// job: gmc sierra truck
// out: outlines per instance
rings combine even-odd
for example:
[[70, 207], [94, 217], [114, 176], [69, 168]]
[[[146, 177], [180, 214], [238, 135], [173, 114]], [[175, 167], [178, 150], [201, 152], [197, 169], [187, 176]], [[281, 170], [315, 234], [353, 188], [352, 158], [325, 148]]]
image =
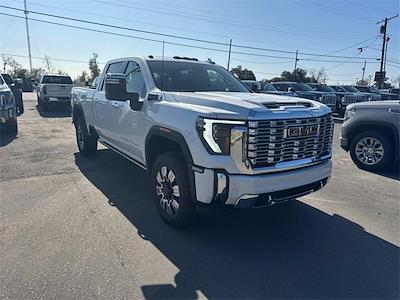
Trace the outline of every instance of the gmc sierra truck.
[[71, 92], [73, 85], [71, 78], [67, 75], [44, 75], [41, 79], [40, 83], [37, 90], [37, 94], [38, 106], [42, 107], [43, 111], [48, 111], [50, 103], [65, 103], [69, 104], [71, 100]]
[[2, 133], [10, 133], [16, 135], [18, 131], [17, 116], [17, 108], [15, 99], [13, 94], [11, 90], [4, 79], [0, 73], [0, 140]]
[[75, 126], [78, 149], [82, 155], [94, 155], [99, 142], [146, 170], [149, 174], [152, 194], [158, 211], [164, 220], [171, 225], [182, 226], [192, 221], [197, 211], [230, 207], [245, 208], [268, 206], [289, 200], [318, 190], [326, 184], [331, 174], [331, 147], [333, 124], [330, 108], [318, 102], [299, 98], [252, 93], [237, 79], [224, 68], [215, 64], [182, 57], [161, 59], [150, 56], [146, 58], [125, 58], [113, 60], [107, 63], [102, 73], [92, 88], [72, 88], [72, 120]]

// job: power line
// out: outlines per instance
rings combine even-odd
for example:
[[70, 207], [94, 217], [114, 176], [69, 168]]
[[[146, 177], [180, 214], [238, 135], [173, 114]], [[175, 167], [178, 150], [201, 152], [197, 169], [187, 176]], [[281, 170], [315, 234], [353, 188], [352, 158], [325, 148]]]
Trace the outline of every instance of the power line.
[[[212, 44], [216, 45], [225, 46], [229, 46], [229, 43], [224, 43], [220, 42], [201, 39], [187, 37], [157, 32], [115, 25], [85, 20], [57, 15], [34, 11], [28, 11], [29, 13], [36, 14], [44, 16], [56, 18], [89, 24], [94, 25], [108, 27], [112, 28], [137, 32], [147, 34], [179, 39]], [[232, 44], [232, 47], [247, 49], [281, 53], [291, 54], [295, 54], [297, 52], [292, 51], [273, 49], [268, 48], [254, 47], [242, 45]], [[340, 58], [351, 58], [348, 56], [340, 56], [336, 55], [322, 54], [302, 52], [298, 54], [300, 54], [308, 56]], [[20, 11], [24, 11], [24, 10], [13, 7], [1, 5], [0, 6], [1, 7], [12, 10]], [[360, 57], [359, 59], [375, 60], [377, 58], [369, 57]]]
[[[49, 59], [53, 61], [68, 62], [79, 63], [83, 63], [88, 64], [88, 61], [75, 60], [69, 59], [64, 59], [49, 57]], [[15, 57], [25, 58], [29, 58], [29, 56], [25, 55], [16, 54], [10, 53], [1, 53], [0, 55], [10, 56]], [[32, 59], [38, 59], [43, 60], [44, 58], [45, 57], [32, 56]], [[98, 62], [98, 64], [104, 64], [106, 63]]]

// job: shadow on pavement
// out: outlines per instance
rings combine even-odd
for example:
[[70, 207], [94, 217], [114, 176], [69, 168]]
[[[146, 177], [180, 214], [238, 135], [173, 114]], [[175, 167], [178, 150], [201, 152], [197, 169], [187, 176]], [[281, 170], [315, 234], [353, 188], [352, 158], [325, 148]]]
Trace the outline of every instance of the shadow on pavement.
[[43, 111], [42, 107], [36, 106], [36, 108], [40, 116], [44, 118], [66, 118], [71, 116], [71, 108], [69, 103], [51, 103], [48, 107], [48, 111]]
[[372, 172], [375, 174], [383, 176], [400, 181], [400, 166], [398, 165], [396, 165], [391, 168], [391, 169], [381, 172]]
[[399, 248], [367, 232], [360, 226], [338, 215], [330, 215], [301, 202], [294, 201], [264, 210], [244, 211], [235, 211], [221, 215], [202, 216], [194, 227], [183, 231], [174, 230], [162, 222], [155, 209], [150, 196], [147, 176], [145, 172], [109, 150], [100, 150], [94, 158], [88, 159], [76, 154], [75, 161], [81, 171], [133, 225], [141, 236], [149, 241], [179, 269], [174, 279], [175, 285], [168, 284], [161, 282], [155, 285], [141, 286], [145, 298], [196, 298], [198, 290], [208, 298], [266, 298], [270, 299], [283, 298], [315, 298], [319, 299], [336, 298], [399, 298]]

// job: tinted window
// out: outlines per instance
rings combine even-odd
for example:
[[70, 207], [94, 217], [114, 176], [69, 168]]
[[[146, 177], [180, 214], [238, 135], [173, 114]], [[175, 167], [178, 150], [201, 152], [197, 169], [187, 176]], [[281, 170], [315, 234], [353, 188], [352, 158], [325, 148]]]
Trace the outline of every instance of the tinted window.
[[[204, 92], [208, 91], [235, 92], [249, 92], [243, 84], [225, 69], [219, 66], [210, 64], [202, 64], [193, 62], [173, 61], [163, 61], [165, 62], [151, 60], [147, 62], [156, 86], [160, 89], [166, 91], [173, 91]], [[163, 75], [161, 77], [161, 71]]]
[[366, 92], [369, 93], [370, 91], [368, 87], [361, 86], [357, 86], [356, 89], [362, 92]]
[[68, 76], [58, 76], [45, 75], [42, 79], [42, 83], [53, 84], [72, 84], [72, 81], [70, 77]]
[[351, 92], [356, 93], [360, 91], [358, 90], [352, 86], [343, 86], [343, 87], [347, 92]]
[[1, 85], [4, 84], [4, 81], [1, 75], [0, 78], [0, 83]]
[[331, 88], [337, 92], [347, 92], [340, 86], [330, 86]]
[[315, 88], [316, 91], [329, 92], [335, 92], [335, 90], [330, 87], [326, 85], [317, 85]]
[[302, 83], [294, 83], [293, 85], [295, 90], [298, 91], [313, 91], [313, 89], [307, 85]]
[[283, 91], [287, 92], [289, 87], [290, 87], [290, 84], [280, 83], [273, 83], [273, 87], [274, 87], [279, 91]]
[[265, 83], [263, 89], [265, 91], [277, 91], [277, 89], [272, 85], [268, 83]]
[[129, 62], [125, 73], [126, 75], [126, 88], [127, 92], [134, 92], [139, 93], [140, 97], [144, 97], [146, 93], [146, 89], [143, 76], [139, 65], [137, 62]]
[[7, 85], [11, 85], [13, 82], [13, 78], [8, 74], [2, 74], [2, 75], [4, 79], [7, 84]]
[[124, 70], [125, 62], [116, 62], [118, 63], [114, 63], [110, 64], [107, 70], [107, 73], [124, 73]]

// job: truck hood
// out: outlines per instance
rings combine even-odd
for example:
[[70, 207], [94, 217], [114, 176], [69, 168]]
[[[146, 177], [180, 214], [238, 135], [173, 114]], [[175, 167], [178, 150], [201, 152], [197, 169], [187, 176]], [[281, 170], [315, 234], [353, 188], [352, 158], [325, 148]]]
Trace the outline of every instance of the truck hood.
[[387, 109], [392, 108], [400, 109], [400, 101], [398, 100], [389, 100], [385, 101], [381, 101], [363, 102], [351, 104], [346, 108], [350, 109], [355, 108], [355, 109], [360, 108], [364, 109], [369, 108], [373, 109], [380, 108], [384, 109], [387, 108]]
[[176, 102], [188, 109], [194, 110], [200, 113], [211, 115], [217, 118], [242, 119], [282, 118], [285, 113], [295, 117], [306, 117], [315, 116], [331, 112], [331, 110], [321, 103], [305, 99], [269, 94], [250, 93], [238, 92], [166, 92], [165, 97], [167, 101]]

